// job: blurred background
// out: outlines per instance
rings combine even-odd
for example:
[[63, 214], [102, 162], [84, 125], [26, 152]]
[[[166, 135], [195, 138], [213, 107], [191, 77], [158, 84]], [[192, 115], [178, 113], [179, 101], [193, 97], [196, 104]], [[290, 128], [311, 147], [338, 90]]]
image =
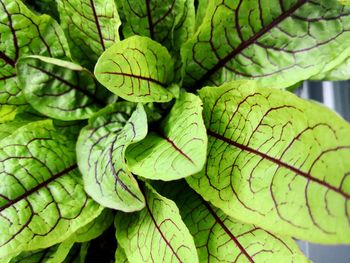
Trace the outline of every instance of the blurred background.
[[[307, 81], [309, 82], [304, 82], [302, 86], [298, 88], [295, 92], [299, 97], [310, 99], [321, 102], [338, 113], [350, 123], [350, 81], [344, 81], [334, 82], [326, 81], [322, 82], [318, 81]], [[298, 241], [299, 246], [309, 259], [316, 263], [350, 263], [350, 246], [341, 245], [341, 246], [318, 245], [303, 241]]]

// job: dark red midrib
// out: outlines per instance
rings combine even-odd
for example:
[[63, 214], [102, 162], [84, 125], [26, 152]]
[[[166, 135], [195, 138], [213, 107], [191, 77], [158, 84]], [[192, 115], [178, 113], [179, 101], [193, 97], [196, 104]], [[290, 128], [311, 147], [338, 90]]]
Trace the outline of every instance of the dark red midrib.
[[124, 76], [133, 78], [140, 79], [155, 83], [163, 87], [167, 86], [163, 83], [155, 79], [138, 75], [130, 74], [131, 73], [117, 72], [97, 72], [97, 74], [108, 74]]
[[341, 195], [347, 199], [350, 199], [350, 195], [331, 185], [319, 179], [313, 177], [308, 173], [307, 173], [288, 164], [280, 160], [254, 149], [248, 146], [238, 143], [227, 138], [208, 129], [207, 130], [207, 134], [215, 138], [225, 142], [242, 150], [248, 152], [252, 153], [272, 162], [273, 163], [281, 167], [283, 167], [292, 171], [300, 175], [309, 180], [319, 184]]
[[226, 226], [222, 220], [219, 217], [208, 203], [201, 197], [200, 198], [202, 202], [206, 207], [210, 213], [215, 219], [215, 220], [221, 227], [230, 238], [245, 256], [249, 261], [249, 262], [254, 263], [254, 261], [252, 258], [238, 240], [231, 232]]
[[157, 230], [160, 234], [162, 238], [166, 244], [171, 250], [172, 252], [178, 260], [178, 261], [182, 263], [183, 262], [179, 257], [169, 242], [166, 238], [161, 230], [158, 225], [153, 215], [151, 210], [150, 210], [146, 196], [145, 191], [143, 187], [140, 187], [145, 197], [145, 205], [147, 210], [150, 215], [151, 218]]
[[104, 107], [106, 105], [105, 102], [104, 102], [98, 98], [93, 94], [83, 88], [69, 82], [61, 77], [54, 74], [42, 68], [32, 65], [28, 65], [28, 66], [40, 71], [56, 79], [73, 89], [75, 89], [79, 91], [91, 99], [97, 104], [100, 106]]
[[47, 180], [39, 184], [30, 190], [21, 195], [14, 199], [9, 202], [0, 208], [0, 212], [1, 212], [9, 207], [22, 200], [26, 198], [30, 195], [42, 188], [46, 186], [50, 183], [64, 175], [72, 171], [78, 167], [77, 164], [73, 164], [60, 172], [56, 174]]
[[154, 39], [154, 27], [152, 19], [151, 12], [150, 1], [152, 0], [146, 0], [147, 17], [149, 26], [150, 35], [151, 39]]
[[101, 45], [103, 50], [105, 50], [104, 40], [103, 39], [101, 29], [99, 23], [98, 17], [96, 11], [93, 1], [94, 0], [90, 0], [90, 5], [92, 9], [94, 18], [95, 24], [97, 28], [100, 41]]
[[211, 68], [198, 80], [196, 82], [192, 87], [201, 87], [203, 83], [211, 77], [214, 73], [220, 69], [225, 66], [225, 64], [238, 55], [244, 50], [257, 41], [261, 37], [287, 18], [291, 16], [294, 12], [308, 2], [310, 0], [299, 0], [292, 8], [286, 11], [279, 16], [268, 25], [254, 35], [246, 41], [237, 46], [236, 48], [222, 59], [220, 60]]
[[193, 164], [194, 164], [193, 160], [184, 152], [169, 138], [160, 134], [159, 134], [162, 138], [166, 140], [173, 148], [183, 156], [189, 161]]
[[8, 64], [14, 68], [16, 63], [14, 60], [9, 57], [3, 52], [0, 51], [0, 59], [4, 60], [6, 63], [7, 64]]

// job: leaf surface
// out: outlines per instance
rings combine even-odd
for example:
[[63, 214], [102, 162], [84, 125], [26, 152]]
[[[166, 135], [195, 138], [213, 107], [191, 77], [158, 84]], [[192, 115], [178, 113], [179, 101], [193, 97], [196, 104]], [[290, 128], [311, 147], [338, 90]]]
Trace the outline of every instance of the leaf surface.
[[67, 36], [72, 53], [72, 57], [87, 68], [92, 69], [100, 55], [109, 47], [119, 40], [118, 30], [121, 23], [118, 14], [116, 3], [112, 0], [58, 0], [58, 8], [60, 15], [61, 24]]
[[22, 105], [26, 103], [21, 92], [21, 88], [17, 80], [15, 66], [20, 57], [31, 54], [42, 55], [61, 58], [70, 56], [68, 45], [62, 30], [54, 19], [46, 15], [38, 16], [33, 13], [19, 0], [1, 0], [0, 3], [0, 68], [0, 104], [11, 104]]
[[139, 210], [144, 207], [144, 198], [140, 190], [137, 182], [127, 167], [125, 159], [125, 152], [127, 147], [131, 144], [143, 139], [147, 133], [147, 117], [142, 105], [140, 104], [135, 108], [135, 104], [124, 102], [123, 103], [111, 104], [93, 116], [89, 121], [89, 125], [83, 128], [80, 133], [77, 144], [77, 155], [79, 168], [83, 175], [85, 189], [88, 194], [103, 206], [115, 209], [129, 212]]
[[145, 139], [129, 147], [127, 151], [127, 156], [128, 166], [132, 172], [145, 178], [156, 180], [158, 179], [166, 181], [179, 179], [193, 174], [199, 172], [202, 168], [206, 160], [207, 139], [206, 130], [202, 117], [202, 101], [196, 96], [189, 93], [182, 93], [180, 97], [176, 102], [169, 114], [162, 122], [157, 124], [156, 132], [150, 132]]
[[167, 50], [158, 43], [146, 37], [134, 36], [126, 39], [114, 45], [104, 52], [100, 58], [95, 68], [95, 74], [98, 81], [112, 92], [126, 100], [136, 102], [166, 102], [172, 100], [172, 94], [166, 88], [173, 79], [173, 63], [170, 55]]
[[209, 2], [202, 24], [194, 36], [184, 46], [182, 53], [184, 64], [184, 85], [194, 90], [198, 89], [204, 84], [219, 85], [226, 81], [240, 79], [255, 79], [260, 82], [261, 87], [275, 87], [284, 88], [306, 79], [323, 71], [328, 71], [349, 56], [350, 22], [350, 9], [341, 5], [335, 0], [326, 1], [320, 0], [287, 0], [283, 1], [273, 0], [252, 1], [248, 0], [232, 1], [213, 0]]
[[205, 167], [199, 174], [187, 178], [190, 185], [206, 199], [229, 215], [244, 222], [255, 224], [269, 231], [319, 243], [350, 243], [350, 165], [348, 161], [350, 157], [350, 125], [336, 114], [321, 105], [305, 101], [286, 91], [255, 87], [255, 82], [240, 81], [225, 84], [219, 88], [204, 88], [199, 92], [204, 104], [204, 118], [208, 135], [208, 158]]
[[173, 201], [160, 196], [151, 186], [146, 185], [144, 192], [146, 203], [146, 208], [141, 211], [131, 214], [118, 212], [115, 219], [116, 233], [118, 243], [124, 250], [130, 262], [190, 262], [197, 263], [198, 259], [193, 239], [182, 220], [177, 207]]
[[13, 134], [0, 141], [0, 174], [1, 178], [0, 193], [0, 249], [0, 257], [9, 256], [27, 250], [35, 250], [53, 245], [64, 240], [81, 227], [85, 225], [99, 215], [103, 209], [87, 196], [84, 190], [75, 160], [75, 153], [74, 142], [59, 134], [53, 127], [51, 121], [40, 121], [31, 123], [20, 128]]
[[350, 58], [348, 58], [340, 64], [334, 68], [326, 72], [321, 72], [323, 73], [311, 77], [311, 80], [319, 80], [336, 81], [349, 80], [350, 78]]
[[38, 56], [31, 56], [20, 59], [17, 65], [18, 78], [23, 88], [23, 92], [27, 101], [38, 111], [52, 118], [63, 120], [73, 120], [86, 119], [105, 105], [104, 98], [107, 94], [96, 85], [93, 75], [87, 70], [76, 64], [66, 61], [53, 58]]
[[243, 223], [223, 213], [223, 211], [211, 205], [188, 187], [184, 181], [178, 181], [159, 185], [157, 188], [168, 197], [175, 201], [182, 217], [191, 234], [194, 238], [200, 262], [308, 262], [292, 238], [279, 236], [250, 224]]

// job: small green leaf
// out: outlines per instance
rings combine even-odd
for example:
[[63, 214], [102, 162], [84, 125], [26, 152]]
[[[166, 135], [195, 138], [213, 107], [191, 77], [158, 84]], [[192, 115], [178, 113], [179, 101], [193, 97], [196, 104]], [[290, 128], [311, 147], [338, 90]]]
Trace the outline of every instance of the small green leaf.
[[144, 198], [140, 190], [136, 180], [128, 169], [125, 160], [125, 151], [128, 146], [144, 138], [147, 133], [147, 117], [142, 105], [138, 104], [135, 110], [136, 104], [125, 102], [110, 105], [93, 116], [89, 121], [89, 125], [83, 128], [80, 133], [77, 144], [77, 155], [79, 168], [83, 175], [85, 190], [90, 196], [103, 206], [128, 212], [139, 210], [144, 207]]
[[125, 252], [121, 246], [117, 246], [116, 252], [115, 255], [115, 263], [129, 263], [129, 262], [125, 254]]
[[115, 1], [111, 0], [58, 0], [58, 8], [60, 15], [61, 24], [67, 36], [72, 52], [72, 57], [87, 68], [92, 69], [102, 52], [119, 40], [118, 30], [121, 23], [118, 14]]
[[128, 166], [132, 172], [145, 178], [157, 180], [158, 179], [166, 181], [179, 179], [193, 174], [199, 172], [202, 168], [206, 160], [207, 140], [206, 129], [202, 117], [202, 101], [196, 96], [189, 93], [182, 93], [180, 97], [176, 102], [169, 114], [160, 124], [156, 124], [159, 128], [154, 132], [150, 132], [145, 139], [129, 147], [127, 151], [127, 156]]
[[275, 0], [248, 1], [250, 0], [234, 1], [211, 0], [208, 4], [203, 21], [196, 33], [184, 46], [182, 50], [182, 55], [184, 63], [184, 85], [192, 90], [196, 90], [206, 84], [219, 86], [226, 81], [241, 79], [254, 79], [259, 81], [261, 87], [272, 87], [285, 88], [319, 73], [330, 70], [350, 55], [350, 8], [342, 6], [335, 0], [322, 1], [292, 0], [279, 1]]
[[23, 92], [27, 101], [38, 111], [52, 118], [63, 120], [76, 120], [89, 118], [93, 113], [97, 111], [105, 105], [104, 97], [108, 95], [103, 93], [104, 89], [99, 90], [95, 82], [93, 75], [88, 71], [80, 66], [67, 61], [52, 58], [37, 56], [29, 56], [19, 60], [17, 67], [18, 77], [23, 88]]
[[70, 56], [68, 45], [62, 30], [54, 19], [46, 15], [38, 16], [31, 12], [20, 0], [0, 0], [0, 32], [1, 30], [0, 42], [0, 104], [12, 104], [21, 105], [26, 104], [25, 100], [21, 92], [21, 88], [17, 80], [15, 66], [19, 58], [23, 56], [33, 54], [61, 58]]
[[73, 242], [69, 241], [65, 241], [61, 243], [48, 248], [39, 250], [24, 252], [19, 255], [11, 260], [10, 263], [37, 263], [41, 262], [50, 263], [56, 263], [63, 262], [69, 253], [74, 244]]
[[144, 191], [146, 202], [146, 208], [141, 211], [131, 214], [118, 212], [115, 219], [116, 233], [118, 243], [124, 250], [130, 262], [186, 262], [197, 263], [198, 259], [193, 239], [181, 218], [179, 211], [174, 202], [161, 196], [150, 186], [146, 184]]
[[85, 193], [75, 160], [75, 143], [59, 133], [53, 127], [51, 121], [37, 121], [19, 128], [16, 132], [0, 141], [0, 174], [2, 182], [0, 188], [0, 257], [12, 256], [26, 250], [35, 250], [53, 245], [66, 239], [78, 229], [88, 223], [100, 214], [102, 209], [91, 199]]
[[95, 75], [99, 82], [114, 93], [126, 100], [136, 102], [166, 102], [171, 100], [173, 96], [166, 88], [173, 79], [173, 62], [167, 50], [158, 43], [146, 37], [134, 36], [115, 44], [104, 52], [98, 61], [95, 68]]
[[191, 234], [194, 238], [200, 262], [302, 262], [308, 262], [293, 239], [289, 237], [279, 236], [250, 224], [243, 223], [223, 213], [224, 212], [205, 201], [182, 181], [178, 181], [161, 185], [161, 193], [166, 193], [178, 206], [182, 217]]
[[319, 243], [350, 243], [349, 213], [350, 180], [350, 125], [333, 112], [321, 105], [305, 101], [286, 91], [256, 87], [255, 82], [241, 81], [226, 84], [220, 87], [204, 88], [199, 92], [204, 104], [204, 118], [208, 135], [208, 158], [205, 167], [199, 174], [187, 178], [190, 185], [207, 200], [221, 209], [227, 214], [244, 222], [255, 224], [269, 231]]

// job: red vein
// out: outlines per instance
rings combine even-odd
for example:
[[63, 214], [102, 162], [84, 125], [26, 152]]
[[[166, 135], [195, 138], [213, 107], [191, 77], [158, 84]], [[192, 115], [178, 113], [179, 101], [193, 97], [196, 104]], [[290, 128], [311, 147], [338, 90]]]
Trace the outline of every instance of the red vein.
[[138, 75], [131, 74], [127, 73], [119, 72], [97, 72], [97, 74], [108, 74], [124, 76], [134, 78], [140, 79], [155, 83], [163, 87], [167, 86], [163, 83], [155, 79]]
[[[244, 151], [246, 151], [252, 153], [272, 162], [278, 165], [278, 166], [286, 168], [308, 179], [309, 180], [319, 184], [343, 196], [347, 199], [350, 199], [350, 195], [331, 185], [317, 178], [311, 176], [311, 174], [303, 171], [292, 166], [280, 160], [254, 149], [248, 146], [240, 144], [212, 131], [208, 129], [207, 131], [208, 135], [213, 136], [213, 137], [225, 142], [238, 148]], [[345, 147], [341, 147], [339, 149], [343, 148]]]
[[90, 5], [92, 9], [94, 17], [95, 22], [98, 32], [101, 45], [103, 49], [104, 51], [105, 49], [105, 47], [102, 35], [101, 29], [100, 27], [98, 18], [95, 8], [93, 1], [94, 0], [90, 0]]
[[30, 195], [37, 191], [41, 188], [46, 186], [50, 183], [62, 176], [72, 171], [77, 168], [77, 164], [73, 164], [62, 171], [56, 174], [47, 180], [39, 184], [30, 190], [21, 195], [14, 199], [9, 202], [0, 208], [0, 212], [20, 201], [26, 198]]
[[150, 0], [146, 0], [147, 14], [148, 22], [149, 26], [150, 34], [151, 39], [154, 39], [154, 28], [152, 20], [151, 11], [150, 4]]
[[171, 144], [173, 148], [177, 151], [183, 156], [187, 159], [193, 164], [194, 164], [193, 160], [184, 152], [169, 138], [164, 136], [161, 136], [170, 144]]

